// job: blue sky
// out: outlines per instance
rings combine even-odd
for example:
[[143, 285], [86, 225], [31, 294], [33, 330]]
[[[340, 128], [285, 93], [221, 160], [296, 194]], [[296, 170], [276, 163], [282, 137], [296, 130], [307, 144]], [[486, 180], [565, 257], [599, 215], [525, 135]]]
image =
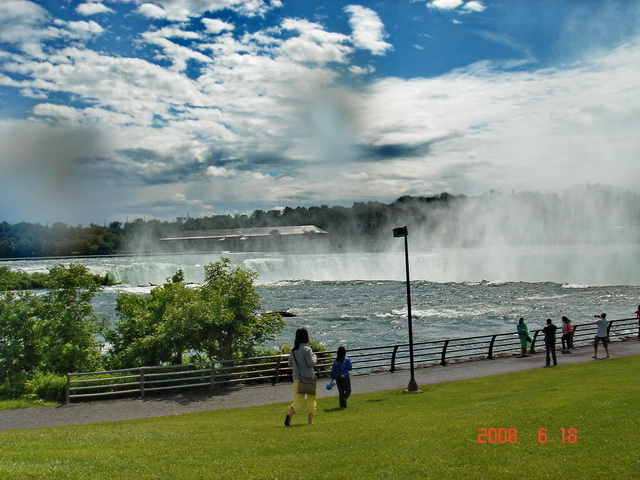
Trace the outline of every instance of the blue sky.
[[51, 1], [0, 0], [0, 221], [83, 224], [126, 220], [245, 213], [289, 206], [343, 205], [372, 200], [389, 202], [402, 195], [468, 194], [521, 191], [560, 192], [574, 185], [604, 184], [633, 190], [640, 173], [640, 2], [595, 0], [384, 0], [380, 1], [234, 0], [135, 0]]

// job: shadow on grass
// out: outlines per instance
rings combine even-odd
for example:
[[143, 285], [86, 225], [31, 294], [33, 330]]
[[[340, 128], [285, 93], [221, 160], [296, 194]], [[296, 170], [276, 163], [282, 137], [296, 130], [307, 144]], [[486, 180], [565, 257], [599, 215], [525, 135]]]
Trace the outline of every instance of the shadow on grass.
[[346, 409], [339, 407], [335, 407], [333, 408], [328, 408], [323, 410], [324, 412], [329, 413], [341, 411], [343, 411]]

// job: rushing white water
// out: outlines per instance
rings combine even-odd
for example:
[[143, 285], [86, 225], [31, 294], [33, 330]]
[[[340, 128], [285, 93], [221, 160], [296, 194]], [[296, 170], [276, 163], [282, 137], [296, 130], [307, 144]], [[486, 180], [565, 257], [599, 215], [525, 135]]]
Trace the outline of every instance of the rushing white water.
[[[517, 318], [524, 316], [532, 329], [542, 326], [547, 317], [558, 321], [563, 314], [579, 323], [591, 320], [594, 313], [606, 311], [610, 319], [632, 317], [640, 301], [640, 247], [633, 245], [591, 245], [587, 246], [560, 246], [459, 249], [441, 249], [410, 255], [414, 340], [419, 341], [514, 331]], [[107, 288], [95, 298], [96, 310], [115, 319], [115, 300], [121, 292], [147, 293], [154, 285], [162, 284], [179, 269], [183, 269], [187, 281], [198, 283], [203, 280], [203, 266], [226, 255], [233, 263], [258, 272], [258, 289], [266, 311], [288, 311], [298, 316], [287, 319], [287, 327], [269, 346], [291, 343], [295, 328], [307, 326], [313, 338], [332, 349], [341, 344], [356, 347], [406, 342], [406, 301], [404, 253], [400, 247], [397, 252], [385, 254], [341, 254], [307, 255], [244, 253], [82, 258], [73, 261], [86, 265], [92, 272], [111, 275], [120, 285]], [[28, 271], [45, 271], [50, 265], [72, 261], [44, 259], [2, 262], [7, 266]]]

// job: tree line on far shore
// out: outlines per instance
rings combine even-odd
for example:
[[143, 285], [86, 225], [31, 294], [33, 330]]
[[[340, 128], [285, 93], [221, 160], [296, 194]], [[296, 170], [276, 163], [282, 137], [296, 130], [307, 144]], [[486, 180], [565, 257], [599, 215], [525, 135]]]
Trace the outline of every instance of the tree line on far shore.
[[108, 225], [70, 226], [59, 222], [46, 226], [24, 222], [13, 225], [0, 222], [0, 258], [105, 255], [129, 253], [155, 253], [161, 251], [159, 239], [177, 232], [302, 225], [314, 225], [328, 232], [334, 250], [378, 251], [385, 248], [383, 240], [389, 237], [392, 227], [407, 225], [430, 246], [477, 246], [498, 240], [513, 244], [572, 243], [578, 236], [581, 242], [607, 241], [615, 236], [632, 234], [635, 241], [640, 227], [640, 194], [600, 185], [573, 186], [561, 194], [521, 192], [504, 195], [494, 191], [475, 197], [445, 193], [435, 196], [403, 196], [388, 204], [375, 201], [354, 203], [351, 207], [337, 206], [286, 207], [267, 211], [256, 210], [250, 215], [215, 215], [198, 218], [190, 217], [177, 219], [173, 222], [137, 219], [132, 222], [113, 222]]
[[173, 222], [137, 219], [132, 222], [113, 222], [108, 225], [71, 226], [58, 222], [46, 226], [23, 222], [12, 225], [6, 222], [0, 222], [0, 258], [24, 258], [35, 257], [107, 255], [133, 253], [154, 253], [160, 250], [160, 238], [177, 232], [305, 225], [314, 225], [329, 232], [341, 232], [349, 236], [357, 233], [363, 244], [370, 243], [388, 224], [391, 218], [396, 218], [411, 205], [422, 207], [426, 205], [441, 206], [457, 200], [463, 200], [464, 196], [457, 197], [444, 193], [433, 197], [402, 197], [390, 204], [378, 202], [357, 202], [351, 207], [335, 206], [289, 207], [267, 211], [256, 210], [250, 215], [215, 215], [198, 218], [192, 217], [180, 218]]

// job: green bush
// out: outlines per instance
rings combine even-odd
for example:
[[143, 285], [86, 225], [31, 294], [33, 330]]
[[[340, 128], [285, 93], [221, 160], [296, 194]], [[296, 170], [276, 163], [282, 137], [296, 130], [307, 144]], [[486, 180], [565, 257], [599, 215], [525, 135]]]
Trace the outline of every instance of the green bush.
[[65, 401], [66, 391], [66, 376], [59, 375], [48, 373], [37, 373], [34, 377], [26, 382], [25, 391], [26, 395], [35, 395], [39, 399], [61, 403]]
[[2, 383], [0, 383], [0, 399], [14, 399], [18, 397], [24, 393], [25, 384], [26, 378], [25, 374], [21, 373], [13, 373], [2, 380]]

